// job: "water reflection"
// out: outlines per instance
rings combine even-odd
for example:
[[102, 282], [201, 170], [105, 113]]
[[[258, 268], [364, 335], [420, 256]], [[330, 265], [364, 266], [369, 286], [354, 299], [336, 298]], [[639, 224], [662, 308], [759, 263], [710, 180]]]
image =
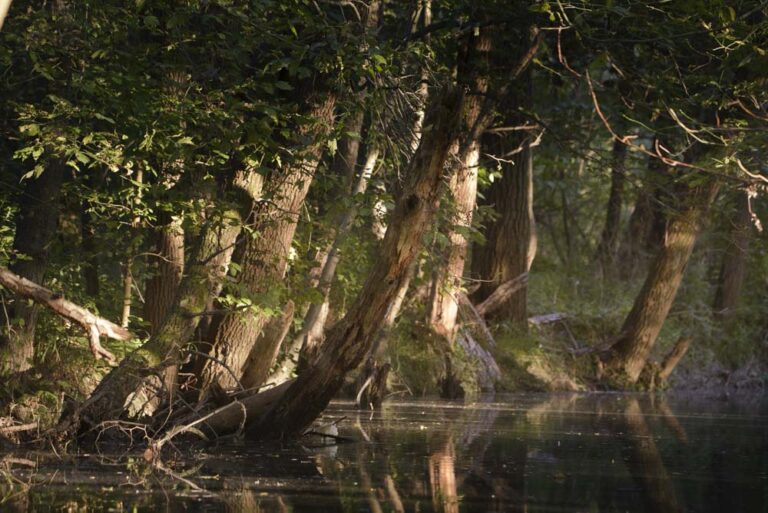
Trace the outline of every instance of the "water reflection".
[[114, 460], [98, 454], [58, 460], [45, 453], [0, 455], [0, 511], [21, 512], [39, 511], [232, 512], [420, 512], [595, 511], [600, 512], [765, 511], [768, 485], [768, 408], [762, 399], [748, 404], [699, 402], [694, 399], [612, 395], [559, 395], [555, 396], [513, 396], [491, 402], [466, 404], [408, 401], [387, 404], [378, 412], [358, 412], [351, 403], [337, 402], [328, 413], [329, 418], [348, 417], [341, 425], [342, 435], [358, 441], [338, 445], [319, 438], [306, 439], [300, 444], [276, 447], [231, 442], [196, 450], [193, 458], [176, 455], [165, 459], [166, 471], [151, 468], [139, 458]]

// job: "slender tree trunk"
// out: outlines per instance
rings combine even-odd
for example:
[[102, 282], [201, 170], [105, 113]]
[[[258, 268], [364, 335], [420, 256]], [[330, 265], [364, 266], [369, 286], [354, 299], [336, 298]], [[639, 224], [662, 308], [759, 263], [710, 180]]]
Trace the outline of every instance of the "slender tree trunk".
[[285, 437], [300, 434], [324, 409], [341, 386], [346, 374], [357, 367], [369, 351], [388, 313], [390, 304], [394, 301], [409, 273], [409, 269], [421, 246], [421, 240], [433, 218], [447, 156], [459, 124], [463, 96], [459, 90], [453, 89], [442, 94], [435, 100], [426, 117], [424, 125], [430, 129], [424, 133], [422, 141], [409, 166], [404, 190], [396, 205], [378, 257], [360, 293], [344, 318], [337, 322], [329, 332], [322, 351], [315, 363], [302, 372], [272, 409], [247, 428], [249, 435], [255, 437]]
[[617, 255], [619, 230], [621, 222], [621, 215], [623, 204], [623, 193], [625, 178], [626, 145], [616, 139], [613, 144], [612, 157], [611, 180], [610, 193], [606, 211], [606, 218], [597, 252], [597, 258], [605, 271], [613, 267]]
[[[253, 236], [248, 235], [236, 248], [233, 259], [241, 268], [238, 278], [238, 285], [253, 296], [267, 292], [277, 282], [282, 280], [287, 267], [287, 258], [298, 221], [301, 206], [311, 183], [324, 147], [323, 137], [332, 127], [335, 96], [319, 92], [309, 100], [310, 108], [309, 115], [317, 123], [300, 129], [300, 135], [311, 136], [314, 140], [295, 161], [287, 165], [283, 172], [275, 172], [267, 184], [265, 196], [272, 201], [260, 203], [254, 214], [252, 228]], [[254, 345], [269, 317], [251, 310], [234, 312], [215, 318], [211, 328], [212, 356], [226, 365], [227, 369], [215, 360], [206, 360], [200, 375], [201, 398], [206, 396], [210, 387], [215, 383], [225, 389], [234, 388], [243, 371], [243, 365], [254, 349]], [[270, 359], [276, 348], [265, 346], [257, 349], [261, 358]]]
[[457, 166], [449, 184], [450, 206], [453, 211], [447, 236], [448, 244], [444, 254], [444, 262], [435, 271], [432, 284], [429, 319], [430, 327], [439, 337], [444, 364], [441, 388], [443, 397], [456, 398], [464, 394], [460, 378], [456, 375], [453, 357], [458, 329], [459, 299], [462, 292], [464, 270], [469, 246], [468, 233], [471, 228], [476, 201], [481, 137], [493, 117], [487, 116], [481, 119], [481, 113], [485, 110], [488, 88], [488, 73], [490, 65], [491, 37], [490, 29], [484, 28], [475, 36], [468, 36], [460, 48], [457, 73], [460, 82], [464, 83], [470, 91], [465, 103], [462, 119], [462, 135], [457, 142], [453, 151]]
[[[47, 267], [49, 248], [54, 238], [58, 225], [60, 193], [65, 171], [62, 163], [53, 161], [38, 178], [31, 178], [26, 181], [23, 194], [19, 198], [19, 208], [13, 245], [15, 259], [10, 266], [11, 271], [35, 283], [44, 284], [44, 278]], [[8, 372], [13, 373], [26, 371], [31, 367], [35, 349], [34, 338], [39, 308], [37, 304], [28, 305], [25, 300], [17, 296], [11, 308], [3, 309], [3, 315], [8, 317], [2, 321], [2, 328], [5, 332], [0, 339], [0, 354], [6, 361], [0, 363], [0, 373]]]
[[[129, 231], [129, 245], [123, 267], [124, 271], [123, 284], [123, 305], [121, 319], [121, 325], [126, 328], [129, 324], [132, 306], [132, 292], [134, 284], [133, 272], [134, 260], [136, 249], [134, 239], [137, 230], [140, 224], [140, 217], [135, 216], [131, 223]], [[141, 188], [143, 182], [143, 170], [139, 168], [136, 175], [135, 180]], [[142, 193], [140, 188], [134, 201], [140, 206]]]
[[184, 234], [180, 218], [171, 218], [167, 214], [162, 214], [159, 220], [159, 225], [154, 230], [150, 261], [156, 263], [155, 271], [146, 284], [145, 293], [144, 320], [148, 323], [150, 335], [155, 335], [173, 306], [173, 302], [183, 275], [184, 265]]
[[[341, 246], [348, 236], [357, 215], [357, 206], [351, 206], [340, 219], [333, 242], [328, 251], [319, 279], [318, 288], [323, 298], [323, 302], [311, 304], [304, 318], [302, 329], [296, 337], [288, 351], [288, 356], [282, 373], [280, 373], [279, 380], [287, 379], [296, 368], [295, 364], [299, 359], [306, 364], [314, 359], [321, 344], [325, 329], [325, 324], [328, 317], [331, 286], [341, 257], [340, 251]], [[365, 165], [359, 175], [352, 191], [353, 196], [364, 195], [379, 155], [379, 149], [375, 146], [370, 146]], [[299, 349], [302, 355], [299, 358]]]
[[82, 253], [83, 278], [85, 283], [85, 290], [87, 295], [94, 299], [98, 299], [100, 291], [99, 274], [98, 245], [96, 239], [96, 227], [92, 216], [90, 212], [91, 207], [89, 201], [83, 201], [81, 208], [81, 237], [82, 241], [81, 245]]
[[731, 222], [731, 228], [727, 247], [723, 255], [713, 307], [715, 317], [724, 322], [728, 322], [734, 316], [745, 277], [750, 243], [751, 218], [747, 195], [742, 192], [738, 198], [735, 215]]
[[663, 243], [650, 268], [644, 285], [636, 298], [632, 309], [625, 320], [620, 337], [613, 347], [609, 363], [631, 383], [636, 383], [652, 349], [673, 302], [698, 234], [699, 229], [709, 207], [719, 188], [717, 182], [712, 180], [707, 184], [682, 191], [678, 196], [678, 201], [683, 205], [680, 211], [669, 219]]

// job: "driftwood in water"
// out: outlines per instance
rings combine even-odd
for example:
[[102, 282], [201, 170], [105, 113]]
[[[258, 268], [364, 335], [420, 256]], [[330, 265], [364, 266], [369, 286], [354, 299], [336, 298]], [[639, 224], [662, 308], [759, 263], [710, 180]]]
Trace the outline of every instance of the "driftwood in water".
[[499, 285], [490, 296], [489, 296], [476, 307], [477, 312], [483, 317], [487, 316], [495, 311], [506, 303], [510, 297], [523, 288], [528, 285], [528, 273], [526, 272]]
[[117, 340], [130, 340], [133, 336], [130, 331], [106, 319], [99, 317], [82, 307], [65, 299], [60, 295], [12, 272], [7, 267], [0, 267], [0, 284], [20, 296], [31, 299], [51, 310], [58, 315], [82, 327], [88, 333], [90, 349], [96, 359], [104, 358], [111, 363], [115, 361], [115, 356], [100, 345], [100, 335]]

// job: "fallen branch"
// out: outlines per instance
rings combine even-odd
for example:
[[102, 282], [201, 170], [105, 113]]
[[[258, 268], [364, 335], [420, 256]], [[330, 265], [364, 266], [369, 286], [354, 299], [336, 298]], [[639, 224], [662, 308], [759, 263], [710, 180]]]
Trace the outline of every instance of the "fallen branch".
[[110, 363], [115, 363], [115, 356], [100, 345], [100, 335], [117, 340], [129, 340], [134, 337], [129, 330], [96, 315], [84, 308], [65, 299], [60, 295], [12, 272], [8, 268], [0, 266], [0, 284], [16, 294], [23, 297], [28, 298], [48, 308], [58, 315], [81, 326], [88, 334], [90, 350], [96, 359], [105, 359]]
[[687, 352], [692, 341], [691, 337], [682, 336], [678, 340], [673, 348], [665, 358], [661, 365], [661, 366], [658, 376], [661, 381], [666, 381], [672, 373], [674, 369]]
[[33, 422], [31, 423], [17, 425], [13, 425], [4, 427], [0, 427], [0, 434], [6, 434], [19, 432], [30, 431], [38, 428], [38, 422]]
[[514, 294], [528, 285], [528, 273], [526, 272], [518, 276], [499, 285], [493, 293], [481, 303], [476, 308], [478, 314], [484, 317], [501, 307]]

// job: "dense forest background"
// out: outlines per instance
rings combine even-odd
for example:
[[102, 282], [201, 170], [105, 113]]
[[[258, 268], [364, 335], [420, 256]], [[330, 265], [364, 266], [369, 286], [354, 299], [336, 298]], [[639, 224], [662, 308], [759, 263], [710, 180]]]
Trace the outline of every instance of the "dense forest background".
[[214, 433], [245, 429], [250, 436], [285, 436], [301, 432], [337, 393], [346, 390], [365, 408], [392, 394], [436, 394], [456, 398], [486, 391], [765, 387], [768, 363], [768, 241], [764, 232], [768, 106], [768, 4], [759, 1], [589, 2], [422, 0], [14, 1], [0, 33], [0, 297], [3, 425], [46, 427], [65, 437], [136, 416], [155, 434], [209, 414], [207, 425]]

